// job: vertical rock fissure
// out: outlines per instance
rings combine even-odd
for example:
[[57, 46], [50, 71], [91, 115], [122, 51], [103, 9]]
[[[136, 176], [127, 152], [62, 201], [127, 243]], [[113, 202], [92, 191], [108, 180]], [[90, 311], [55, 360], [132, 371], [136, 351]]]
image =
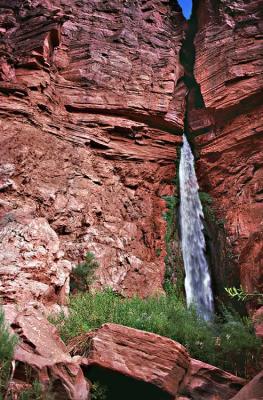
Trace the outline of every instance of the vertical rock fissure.
[[213, 303], [213, 298], [211, 286], [211, 280], [208, 266], [205, 255], [205, 240], [203, 232], [204, 228], [202, 220], [204, 216], [198, 190], [199, 188], [195, 172], [194, 161], [194, 157], [186, 137], [184, 134], [183, 141], [183, 146], [181, 150], [181, 155], [179, 171], [180, 189], [180, 216], [181, 238], [183, 256], [185, 272], [185, 286], [187, 305], [194, 305], [197, 311], [204, 319], [208, 320], [212, 318], [214, 308]]
[[186, 108], [184, 122], [184, 127], [183, 146], [181, 150], [179, 173], [179, 180], [180, 204], [179, 208], [180, 222], [179, 226], [181, 237], [181, 244], [183, 256], [185, 273], [185, 288], [187, 305], [195, 305], [197, 311], [204, 319], [208, 320], [212, 317], [214, 310], [214, 306], [210, 273], [208, 263], [206, 259], [205, 252], [206, 245], [205, 241], [203, 221], [204, 216], [201, 202], [199, 198], [199, 188], [195, 172], [193, 149], [193, 139], [190, 134], [189, 123], [189, 109], [192, 105], [196, 108], [205, 108], [200, 88], [195, 79], [194, 74], [195, 53], [194, 42], [195, 35], [197, 31], [197, 19], [196, 15], [197, 7], [197, 3], [195, 3], [193, 9], [192, 15], [187, 27], [186, 36], [182, 46], [180, 57], [180, 61], [184, 68], [184, 81], [188, 91], [186, 95]]

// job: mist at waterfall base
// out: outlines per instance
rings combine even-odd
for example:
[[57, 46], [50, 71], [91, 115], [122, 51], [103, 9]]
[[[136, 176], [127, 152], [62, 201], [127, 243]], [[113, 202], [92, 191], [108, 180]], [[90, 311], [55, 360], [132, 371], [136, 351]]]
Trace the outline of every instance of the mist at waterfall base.
[[212, 318], [214, 311], [213, 296], [211, 286], [211, 280], [208, 266], [204, 252], [205, 250], [205, 240], [203, 231], [204, 229], [202, 220], [203, 216], [203, 212], [198, 191], [199, 187], [197, 181], [194, 164], [194, 158], [189, 144], [184, 134], [179, 168], [180, 190], [180, 214], [181, 242], [185, 272], [185, 286], [187, 306], [194, 305], [198, 314], [207, 321]]

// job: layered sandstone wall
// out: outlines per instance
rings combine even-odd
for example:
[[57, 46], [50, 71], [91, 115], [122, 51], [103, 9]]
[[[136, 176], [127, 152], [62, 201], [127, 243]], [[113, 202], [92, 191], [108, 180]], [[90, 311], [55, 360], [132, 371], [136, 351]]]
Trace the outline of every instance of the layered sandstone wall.
[[[174, 188], [172, 181], [175, 175], [176, 146], [180, 144], [184, 125], [194, 135], [199, 157], [197, 166], [201, 189], [212, 195], [218, 219], [225, 221], [225, 236], [235, 260], [235, 274], [247, 290], [260, 289], [262, 272], [261, 258], [262, 222], [262, 131], [261, 108], [262, 76], [260, 9], [259, 1], [202, 0], [195, 2], [190, 34], [185, 42], [186, 23], [176, 2], [166, 0], [138, 1], [75, 1], [1, 0], [0, 5], [0, 141], [0, 187], [1, 241], [18, 250], [1, 254], [2, 266], [0, 291], [6, 302], [19, 298], [41, 300], [48, 298], [60, 304], [65, 304], [70, 270], [89, 250], [94, 253], [100, 264], [97, 274], [97, 287], [110, 286], [125, 295], [137, 294], [144, 296], [161, 291], [164, 276], [165, 230], [163, 195], [172, 195]], [[36, 232], [29, 229], [35, 220], [44, 222], [36, 229], [47, 232], [35, 241]], [[229, 269], [221, 258], [217, 266], [217, 272]], [[62, 263], [67, 266], [60, 281], [56, 277]], [[56, 241], [56, 251], [49, 255], [49, 240]], [[43, 284], [51, 287], [47, 293]], [[51, 262], [52, 268], [44, 267]]]
[[[194, 42], [195, 52], [194, 76], [200, 89], [203, 105], [200, 109], [193, 108], [189, 114], [190, 131], [197, 136], [195, 141], [199, 155], [197, 166], [201, 189], [211, 195], [216, 211], [217, 219], [223, 221], [230, 254], [233, 260], [232, 267], [237, 271], [227, 271], [224, 275], [225, 264], [218, 265], [218, 275], [231, 276], [231, 273], [239, 277], [244, 289], [250, 292], [255, 290], [262, 291], [262, 227], [263, 213], [262, 202], [263, 162], [262, 151], [263, 147], [262, 132], [263, 123], [262, 112], [262, 88], [263, 84], [262, 73], [262, 21], [260, 15], [262, 1], [245, 1], [241, 0], [234, 2], [227, 0], [216, 1], [212, 0], [202, 0], [195, 3], [197, 31]], [[225, 286], [230, 283], [224, 282]]]
[[[100, 265], [97, 275], [97, 287], [108, 286], [126, 295], [136, 294], [144, 296], [161, 291], [164, 276], [165, 224], [163, 217], [165, 202], [161, 196], [173, 194], [172, 180], [175, 174], [176, 145], [180, 143], [184, 117], [186, 88], [183, 81], [184, 70], [179, 60], [184, 34], [184, 21], [179, 7], [167, 1], [106, 1], [102, 0], [84, 1], [0, 1], [0, 96], [1, 222], [3, 242], [14, 241], [21, 259], [3, 254], [3, 261], [1, 294], [6, 301], [31, 298], [42, 301], [48, 297], [56, 300], [58, 304], [65, 304], [65, 297], [60, 295], [68, 290], [68, 275], [54, 285], [54, 277], [59, 269], [61, 259], [70, 261], [73, 265], [81, 261], [88, 250], [94, 253]], [[45, 253], [49, 249], [46, 241], [32, 242], [27, 246], [20, 243], [20, 230], [30, 229], [29, 221], [43, 217], [48, 231], [58, 242], [59, 255], [52, 258], [52, 268], [47, 266], [44, 283], [54, 289], [46, 293], [41, 284], [43, 280], [40, 270], [46, 262]], [[11, 223], [19, 226], [16, 232], [12, 228]]]

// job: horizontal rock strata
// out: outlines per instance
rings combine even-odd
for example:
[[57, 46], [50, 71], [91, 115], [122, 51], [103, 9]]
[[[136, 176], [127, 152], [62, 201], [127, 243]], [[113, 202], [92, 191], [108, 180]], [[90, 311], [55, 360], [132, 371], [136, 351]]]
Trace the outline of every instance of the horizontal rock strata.
[[[182, 80], [184, 72], [179, 60], [183, 37], [183, 18], [179, 7], [160, 0], [156, 0], [146, 3], [141, 0], [133, 4], [116, 0], [107, 3], [103, 0], [42, 2], [35, 0], [30, 2], [1, 2], [0, 35], [0, 125], [1, 133], [0, 160], [0, 209], [2, 226], [16, 220], [18, 214], [24, 214], [28, 218], [45, 218], [57, 235], [66, 259], [75, 264], [82, 261], [87, 250], [93, 252], [101, 265], [97, 272], [97, 287], [109, 286], [125, 295], [137, 294], [144, 296], [162, 291], [165, 248], [164, 240], [165, 224], [162, 216], [166, 206], [162, 196], [173, 194], [172, 180], [175, 174], [174, 162], [183, 127], [186, 88]], [[3, 271], [3, 284], [8, 285], [8, 275]]]

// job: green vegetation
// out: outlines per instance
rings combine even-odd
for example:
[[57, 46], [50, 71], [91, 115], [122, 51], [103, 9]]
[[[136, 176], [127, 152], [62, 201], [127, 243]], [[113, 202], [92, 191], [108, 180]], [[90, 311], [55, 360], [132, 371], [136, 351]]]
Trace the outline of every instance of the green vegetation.
[[71, 281], [70, 285], [71, 287], [71, 291], [85, 291], [89, 290], [89, 286], [90, 286], [94, 279], [95, 272], [99, 265], [95, 258], [94, 254], [91, 252], [87, 252], [85, 256], [85, 258], [84, 262], [76, 266], [73, 270], [71, 274]]
[[101, 383], [97, 381], [92, 383], [91, 392], [91, 400], [107, 400], [107, 390], [108, 392], [106, 385], [104, 385]]
[[176, 215], [179, 201], [176, 196], [165, 196], [162, 198], [166, 201], [167, 209], [166, 213], [164, 214], [164, 218], [166, 222], [166, 231], [165, 238], [166, 248], [165, 267], [166, 265], [165, 274], [165, 281], [164, 285], [165, 291], [169, 291], [172, 286], [174, 286], [178, 296], [184, 297], [184, 271], [183, 260], [178, 236], [177, 227]]
[[[43, 390], [41, 385], [38, 381], [34, 381], [32, 384], [32, 387], [23, 391], [20, 395], [19, 400], [43, 400]], [[50, 399], [50, 397], [44, 396], [45, 400]]]
[[110, 290], [93, 294], [87, 292], [71, 297], [70, 314], [67, 319], [63, 314], [55, 321], [63, 338], [66, 342], [75, 336], [96, 328], [107, 322], [112, 322], [170, 337], [186, 346], [192, 357], [212, 364], [242, 376], [246, 376], [248, 367], [252, 364], [256, 366], [259, 358], [260, 342], [255, 336], [251, 322], [247, 319], [243, 319], [235, 313], [225, 309], [221, 318], [217, 317], [214, 322], [206, 322], [197, 315], [194, 309], [187, 309], [172, 289], [166, 296], [154, 297], [146, 299], [140, 299], [136, 297], [128, 299], [122, 299]]
[[5, 392], [8, 386], [9, 378], [10, 380], [11, 369], [12, 365], [11, 364], [14, 351], [15, 345], [17, 341], [16, 337], [9, 332], [5, 324], [4, 313], [0, 307], [0, 399]]
[[246, 293], [241, 286], [238, 288], [235, 287], [225, 288], [225, 290], [231, 298], [235, 298], [239, 301], [244, 301], [242, 302], [248, 301], [252, 299], [256, 299], [260, 305], [261, 303], [262, 305], [263, 298], [263, 294], [260, 293], [255, 291], [254, 293]]
[[214, 211], [212, 207], [212, 202], [213, 202], [211, 197], [208, 193], [204, 192], [199, 192], [199, 196], [202, 206], [205, 218], [209, 219], [211, 222], [215, 222], [216, 224], [216, 219]]

